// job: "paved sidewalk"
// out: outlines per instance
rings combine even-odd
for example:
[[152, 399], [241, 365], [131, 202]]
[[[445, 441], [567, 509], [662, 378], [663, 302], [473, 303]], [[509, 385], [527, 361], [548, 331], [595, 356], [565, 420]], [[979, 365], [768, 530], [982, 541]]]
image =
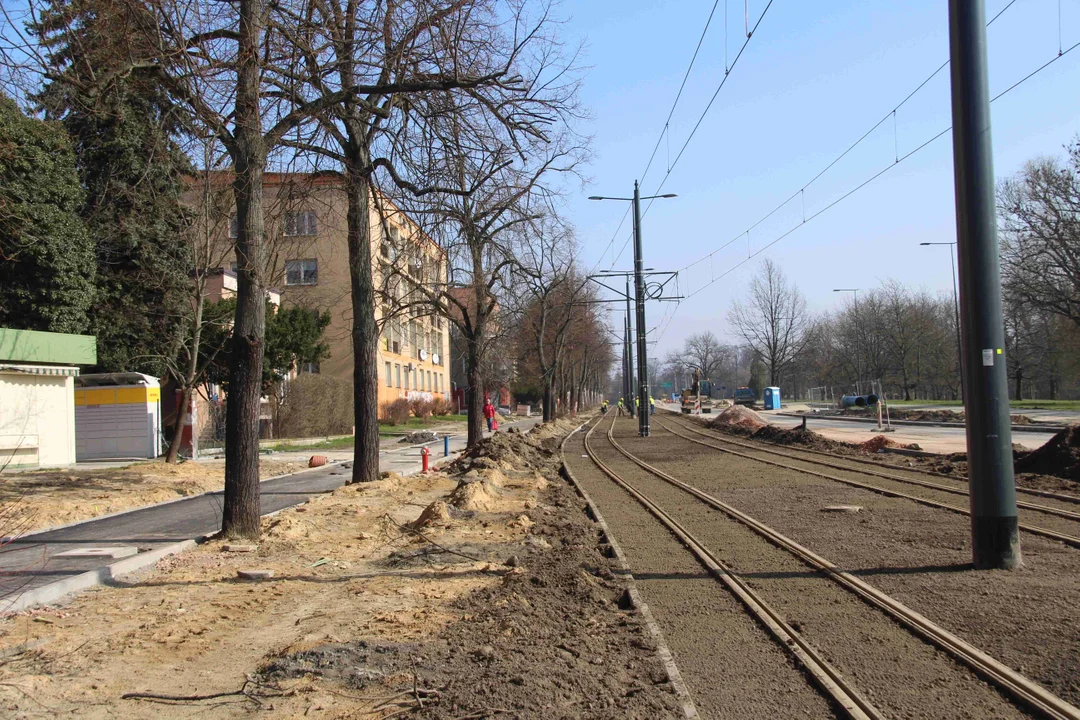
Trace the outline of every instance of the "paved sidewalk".
[[[0, 608], [23, 594], [94, 571], [103, 572], [108, 579], [107, 566], [115, 561], [111, 558], [55, 558], [56, 554], [72, 549], [129, 546], [138, 548], [139, 555], [161, 550], [171, 545], [213, 533], [220, 529], [223, 492], [219, 491], [83, 522], [70, 526], [23, 536], [5, 545], [0, 556]], [[299, 504], [316, 495], [331, 492], [345, 483], [350, 471], [338, 465], [330, 465], [323, 468], [267, 480], [261, 484], [261, 511], [266, 514]], [[401, 445], [397, 448], [386, 448], [380, 451], [380, 468], [406, 475], [418, 473], [421, 468], [420, 446]], [[450, 437], [450, 458], [443, 458], [443, 439], [430, 444], [432, 467], [455, 456], [465, 448], [465, 435]], [[523, 418], [512, 424], [524, 431], [536, 425], [539, 418]], [[275, 453], [275, 457], [288, 458], [288, 453]], [[351, 451], [341, 459], [351, 460]], [[307, 458], [309, 451], [297, 455]]]

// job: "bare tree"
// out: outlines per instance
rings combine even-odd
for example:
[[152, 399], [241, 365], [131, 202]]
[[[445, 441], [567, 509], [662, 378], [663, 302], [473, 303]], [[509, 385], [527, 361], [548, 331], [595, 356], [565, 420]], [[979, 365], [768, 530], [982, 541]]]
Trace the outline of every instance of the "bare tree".
[[1044, 310], [1060, 315], [1080, 328], [1080, 138], [1068, 148], [1068, 162], [1046, 158], [1029, 162], [1018, 175], [1001, 183], [998, 192], [1002, 245], [1001, 252], [1004, 287], [1015, 302], [1036, 310]]
[[779, 385], [783, 371], [794, 359], [805, 345], [807, 325], [809, 320], [805, 300], [795, 285], [789, 282], [779, 267], [769, 259], [765, 259], [761, 272], [756, 273], [750, 284], [748, 301], [744, 303], [734, 302], [728, 318], [743, 339], [769, 368], [770, 385]]
[[710, 331], [705, 331], [688, 337], [685, 342], [682, 357], [684, 363], [692, 369], [698, 371], [702, 379], [708, 379], [715, 376], [721, 364], [731, 353], [731, 349], [721, 344], [715, 334]]
[[304, 97], [308, 103], [326, 102], [314, 135], [287, 142], [291, 146], [320, 153], [343, 168], [348, 206], [347, 231], [352, 292], [355, 426], [353, 482], [370, 481], [378, 478], [377, 355], [376, 287], [372, 271], [371, 202], [377, 202], [376, 173], [382, 173], [391, 185], [421, 197], [432, 193], [469, 194], [473, 188], [434, 184], [425, 173], [432, 149], [453, 153], [439, 142], [448, 136], [433, 129], [448, 116], [470, 115], [505, 129], [512, 138], [541, 134], [544, 127], [560, 120], [561, 111], [546, 103], [555, 88], [567, 87], [572, 97], [575, 88], [559, 78], [560, 69], [549, 65], [557, 55], [549, 30], [549, 7], [542, 3], [535, 18], [528, 11], [531, 3], [515, 1], [503, 6], [493, 0], [419, 0], [405, 5], [387, 0], [335, 0], [307, 5], [284, 15], [283, 29], [302, 62], [303, 73], [280, 78], [277, 92], [284, 97]]

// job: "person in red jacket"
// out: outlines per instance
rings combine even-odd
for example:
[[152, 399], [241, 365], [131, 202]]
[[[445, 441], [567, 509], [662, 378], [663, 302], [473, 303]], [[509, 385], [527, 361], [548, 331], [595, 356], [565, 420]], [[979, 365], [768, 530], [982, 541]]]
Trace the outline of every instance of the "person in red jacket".
[[486, 419], [489, 432], [493, 431], [493, 426], [496, 410], [494, 406], [491, 402], [490, 398], [485, 398], [485, 403], [483, 407], [483, 415]]

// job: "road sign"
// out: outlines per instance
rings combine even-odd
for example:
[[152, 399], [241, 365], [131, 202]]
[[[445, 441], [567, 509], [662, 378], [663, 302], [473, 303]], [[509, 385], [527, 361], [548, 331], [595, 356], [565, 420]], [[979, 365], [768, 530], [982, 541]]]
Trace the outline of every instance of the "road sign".
[[666, 382], [662, 383], [662, 388], [669, 389], [673, 387], [673, 386], [671, 382]]

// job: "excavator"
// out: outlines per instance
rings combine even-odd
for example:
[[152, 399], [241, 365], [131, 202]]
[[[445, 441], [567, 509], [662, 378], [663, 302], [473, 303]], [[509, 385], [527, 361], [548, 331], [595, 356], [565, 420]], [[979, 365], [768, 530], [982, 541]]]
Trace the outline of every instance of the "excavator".
[[693, 414], [696, 409], [701, 413], [707, 413], [711, 414], [714, 404], [712, 397], [712, 385], [709, 379], [701, 380], [698, 372], [694, 370], [691, 387], [683, 390], [680, 409], [683, 414]]

